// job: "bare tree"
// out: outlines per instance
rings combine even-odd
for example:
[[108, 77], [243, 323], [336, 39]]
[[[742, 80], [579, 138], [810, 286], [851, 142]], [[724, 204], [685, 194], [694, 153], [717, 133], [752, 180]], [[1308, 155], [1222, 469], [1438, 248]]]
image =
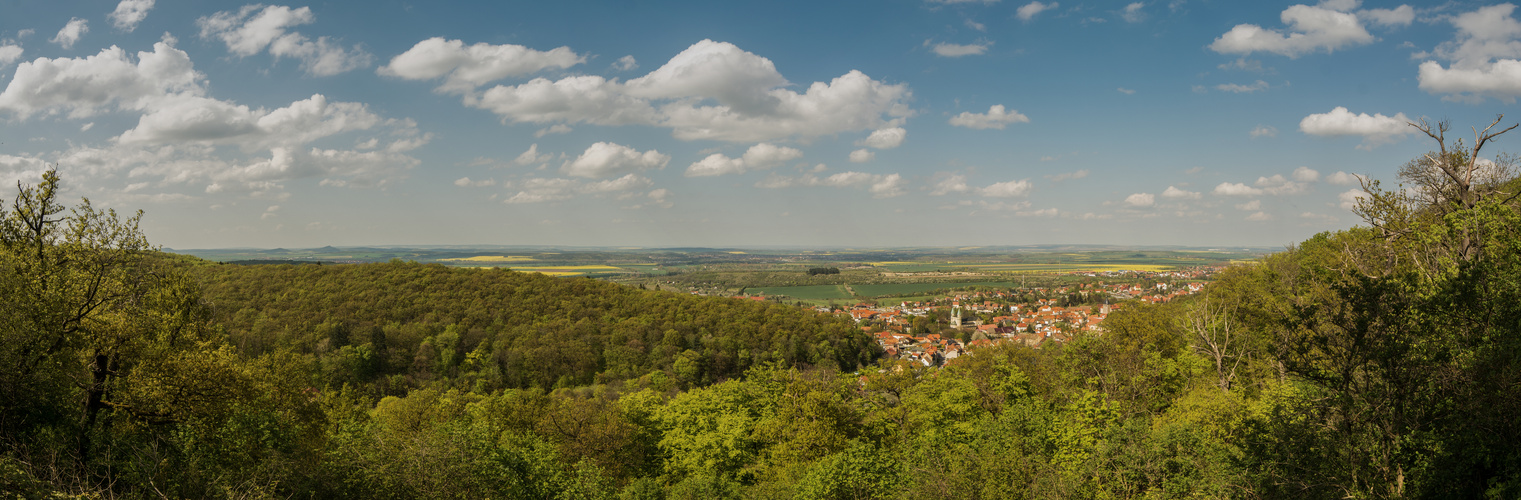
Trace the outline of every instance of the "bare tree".
[[1244, 362], [1246, 357], [1242, 351], [1241, 333], [1233, 318], [1235, 308], [1206, 292], [1187, 312], [1184, 319], [1185, 327], [1191, 334], [1194, 348], [1197, 352], [1213, 362], [1217, 375], [1217, 385], [1224, 391], [1230, 391], [1238, 368]]

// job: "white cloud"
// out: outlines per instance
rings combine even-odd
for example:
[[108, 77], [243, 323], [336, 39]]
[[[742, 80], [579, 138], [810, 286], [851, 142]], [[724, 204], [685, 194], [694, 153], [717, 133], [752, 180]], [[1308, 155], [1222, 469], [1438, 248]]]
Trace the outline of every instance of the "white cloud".
[[25, 50], [21, 46], [14, 44], [0, 43], [0, 68], [3, 68], [20, 59]]
[[[1268, 194], [1277, 195], [1292, 195], [1304, 192], [1308, 187], [1306, 183], [1290, 181], [1282, 175], [1276, 174], [1270, 177], [1259, 177], [1254, 184]], [[1299, 170], [1295, 172], [1296, 177], [1300, 174]]]
[[646, 195], [651, 201], [652, 204], [664, 208], [669, 208], [673, 206], [673, 203], [669, 201], [670, 192], [664, 188], [660, 188], [649, 191]]
[[197, 95], [203, 92], [200, 81], [205, 77], [195, 71], [187, 53], [163, 42], [154, 44], [154, 52], [138, 52], [136, 63], [120, 48], [113, 46], [103, 50], [98, 54], [82, 58], [41, 58], [19, 64], [5, 90], [0, 93], [0, 110], [10, 111], [23, 120], [36, 113], [51, 114], [66, 110], [70, 118], [82, 118], [94, 115], [113, 105], [124, 110], [145, 110], [173, 93]]
[[1038, 1], [1033, 1], [1022, 6], [1017, 9], [1016, 16], [1020, 19], [1027, 22], [1033, 19], [1035, 16], [1044, 11], [1057, 8], [1059, 4], [1055, 2], [1045, 4]]
[[1275, 127], [1264, 125], [1259, 125], [1250, 132], [1250, 136], [1253, 138], [1264, 137], [1276, 137], [1277, 133], [1277, 129]]
[[1451, 61], [1451, 65], [1444, 68], [1439, 62], [1427, 60], [1420, 64], [1418, 78], [1421, 89], [1433, 94], [1446, 94], [1449, 99], [1476, 101], [1485, 97], [1492, 97], [1511, 104], [1521, 93], [1521, 24], [1513, 16], [1516, 5], [1506, 3], [1486, 7], [1450, 18], [1450, 22], [1458, 29], [1455, 39], [1438, 45], [1431, 55]]
[[1253, 24], [1240, 24], [1218, 38], [1208, 47], [1213, 51], [1224, 54], [1249, 54], [1255, 52], [1269, 52], [1295, 58], [1301, 55], [1322, 50], [1329, 52], [1345, 47], [1371, 43], [1375, 38], [1363, 28], [1356, 15], [1319, 6], [1293, 5], [1284, 10], [1281, 15], [1281, 21], [1288, 26], [1287, 32], [1265, 29]]
[[1274, 219], [1271, 215], [1264, 212], [1259, 211], [1247, 216], [1245, 219], [1249, 221], [1268, 221]]
[[548, 153], [540, 154], [537, 149], [537, 144], [535, 143], [528, 149], [514, 159], [514, 163], [521, 166], [525, 166], [537, 164], [542, 164], [553, 159], [553, 155]]
[[996, 183], [980, 189], [978, 193], [985, 197], [997, 197], [1001, 198], [1025, 196], [1032, 190], [1033, 184], [1026, 180], [1014, 180], [1004, 182]]
[[662, 154], [655, 150], [640, 152], [630, 147], [608, 142], [597, 142], [588, 147], [588, 149], [575, 159], [567, 162], [561, 168], [561, 172], [573, 177], [596, 178], [660, 168], [664, 168], [670, 159], [669, 155]]
[[781, 147], [766, 143], [761, 143], [748, 148], [743, 157], [747, 169], [761, 169], [772, 168], [785, 162], [800, 158], [804, 155], [800, 150], [788, 147]]
[[1235, 93], [1250, 93], [1269, 89], [1269, 84], [1262, 80], [1258, 80], [1250, 85], [1234, 84], [1221, 84], [1216, 86], [1217, 90]]
[[740, 174], [750, 170], [768, 169], [802, 156], [802, 152], [794, 148], [777, 146], [767, 143], [761, 143], [750, 147], [741, 158], [731, 158], [719, 153], [715, 153], [689, 166], [685, 173], [686, 177], [699, 177]]
[[76, 18], [72, 18], [50, 41], [57, 44], [66, 49], [72, 49], [73, 45], [86, 33], [89, 31], [87, 20]]
[[1119, 92], [1128, 95], [1133, 95], [1137, 92], [1134, 90], [1121, 87], [1120, 87], [1116, 89]]
[[1304, 182], [1314, 182], [1320, 180], [1320, 173], [1317, 171], [1304, 166], [1300, 166], [1293, 171], [1292, 176], [1295, 181]]
[[877, 198], [889, 198], [905, 194], [903, 180], [900, 174], [879, 175], [862, 172], [851, 171], [834, 174], [828, 177], [821, 178], [811, 174], [806, 174], [796, 177], [772, 176], [757, 183], [755, 187], [772, 189], [794, 187], [829, 187], [848, 188], [852, 187], [865, 188]]
[[[984, 55], [992, 43], [988, 42], [969, 44], [964, 45], [945, 42], [939, 42], [932, 45], [932, 50], [937, 56], [955, 58], [973, 55]], [[929, 44], [929, 40], [926, 40], [925, 44]]]
[[479, 180], [473, 180], [468, 177], [463, 177], [454, 181], [454, 185], [461, 187], [487, 187], [496, 185], [496, 181], [493, 179]]
[[965, 193], [972, 189], [966, 184], [966, 178], [964, 175], [954, 174], [945, 177], [935, 184], [930, 194], [934, 196], [940, 196], [953, 193]]
[[1241, 204], [1234, 205], [1238, 210], [1247, 211], [1257, 211], [1261, 210], [1261, 204], [1260, 200], [1251, 200]]
[[1061, 212], [1056, 208], [1050, 208], [1028, 211], [1016, 211], [1016, 215], [1026, 217], [1057, 217]]
[[1213, 193], [1217, 195], [1228, 196], [1257, 196], [1263, 194], [1263, 190], [1246, 185], [1242, 183], [1232, 183], [1226, 182], [1218, 185], [1214, 188]]
[[1155, 204], [1155, 195], [1148, 193], [1136, 193], [1131, 195], [1130, 195], [1124, 200], [1126, 204], [1135, 207], [1149, 207]]
[[[631, 71], [639, 67], [635, 58], [631, 55], [625, 55], [613, 63], [611, 67], [616, 70], [621, 71]], [[659, 191], [664, 192], [664, 190], [656, 190]]]
[[581, 187], [581, 191], [587, 193], [604, 193], [631, 190], [632, 189], [642, 189], [650, 186], [653, 183], [647, 178], [631, 173], [618, 178], [591, 182], [586, 183]]
[[498, 85], [479, 95], [464, 95], [465, 104], [496, 112], [504, 121], [543, 123], [555, 122], [612, 125], [640, 124], [672, 128], [673, 136], [682, 140], [709, 139], [736, 142], [765, 141], [797, 136], [814, 137], [852, 131], [897, 126], [913, 112], [905, 103], [911, 96], [906, 86], [882, 83], [854, 70], [827, 83], [815, 81], [803, 94], [784, 87], [790, 84], [776, 72], [770, 60], [741, 50], [731, 44], [704, 40], [693, 45], [650, 74], [622, 83], [597, 76], [574, 76], [555, 81], [539, 78], [517, 86]]
[[714, 153], [703, 159], [690, 165], [685, 172], [686, 177], [700, 177], [717, 176], [742, 173], [746, 171], [744, 159], [738, 158], [731, 158], [719, 153]]
[[573, 128], [563, 124], [555, 124], [555, 125], [535, 131], [534, 136], [536, 138], [541, 138], [547, 135], [558, 134], [564, 134], [573, 131]]
[[1145, 4], [1141, 2], [1135, 2], [1127, 5], [1122, 12], [1122, 18], [1129, 23], [1138, 23], [1144, 21], [1147, 15], [1143, 11]]
[[1360, 189], [1351, 189], [1338, 195], [1339, 207], [1345, 210], [1350, 210], [1355, 209], [1361, 199], [1369, 198], [1369, 194]]
[[906, 130], [901, 127], [893, 127], [874, 131], [863, 141], [859, 144], [880, 150], [891, 149], [898, 147], [903, 143], [906, 137]]
[[116, 140], [124, 144], [198, 143], [210, 144], [233, 144], [249, 150], [305, 144], [326, 137], [350, 131], [366, 130], [381, 124], [383, 120], [369, 111], [364, 104], [348, 102], [330, 102], [320, 93], [275, 110], [254, 109], [224, 101], [196, 96], [178, 96], [168, 99], [140, 118], [137, 126], [122, 133]]
[[[563, 46], [545, 52], [513, 44], [494, 45], [480, 42], [467, 47], [462, 40], [447, 40], [442, 37], [434, 37], [419, 42], [408, 50], [392, 58], [388, 64], [377, 69], [378, 74], [412, 80], [428, 80], [444, 77], [444, 81], [437, 89], [442, 92], [467, 93], [487, 83], [505, 78], [529, 75], [547, 69], [565, 69], [585, 62], [586, 58]], [[628, 56], [628, 62], [632, 65], [632, 57]]]
[[1029, 118], [1015, 110], [1007, 110], [1002, 104], [990, 106], [988, 113], [978, 114], [967, 112], [963, 112], [949, 120], [950, 125], [974, 129], [1004, 129], [1007, 124], [1014, 123], [1029, 123]]
[[1046, 178], [1055, 182], [1059, 182], [1067, 180], [1079, 179], [1087, 177], [1090, 172], [1086, 169], [1081, 169], [1077, 171], [1046, 176]]
[[1361, 148], [1367, 149], [1395, 141], [1415, 130], [1409, 125], [1410, 121], [1402, 112], [1391, 117], [1380, 114], [1369, 115], [1365, 113], [1353, 114], [1344, 107], [1336, 107], [1331, 112], [1306, 116], [1300, 123], [1300, 130], [1307, 134], [1322, 136], [1361, 136], [1365, 140]]
[[875, 157], [875, 153], [867, 149], [862, 149], [854, 150], [849, 155], [849, 161], [853, 163], [863, 163], [872, 161]]
[[372, 56], [357, 46], [348, 50], [325, 37], [319, 37], [314, 41], [290, 28], [315, 22], [315, 16], [307, 6], [295, 9], [285, 6], [266, 6], [255, 4], [243, 6], [238, 12], [224, 11], [197, 20], [201, 38], [206, 39], [216, 38], [224, 42], [230, 52], [241, 57], [253, 56], [266, 50], [275, 58], [289, 57], [300, 60], [303, 70], [314, 76], [330, 76], [367, 66], [372, 62]]
[[625, 95], [620, 84], [601, 76], [571, 76], [554, 82], [540, 77], [516, 86], [496, 86], [477, 96], [465, 95], [465, 104], [491, 111], [501, 116], [504, 121], [540, 123], [565, 122], [604, 125], [652, 124], [657, 122], [657, 112], [647, 101]]
[[1361, 183], [1357, 175], [1339, 171], [1329, 175], [1326, 179], [1328, 183], [1339, 185], [1357, 185]]
[[1413, 22], [1415, 15], [1414, 9], [1408, 5], [1401, 5], [1393, 9], [1371, 9], [1359, 11], [1357, 14], [1360, 18], [1365, 19], [1374, 24], [1389, 27], [1409, 26]]
[[1162, 197], [1172, 199], [1199, 199], [1202, 197], [1201, 193], [1188, 191], [1170, 185], [1161, 195]]
[[772, 61], [758, 55], [745, 51], [730, 43], [702, 40], [687, 48], [656, 70], [642, 77], [628, 81], [626, 92], [636, 97], [677, 99], [684, 98], [711, 98], [734, 112], [750, 114], [763, 112], [777, 108], [781, 103], [781, 98], [771, 93], [772, 89], [788, 85], [788, 81], [777, 72]]
[[979, 31], [986, 31], [986, 25], [977, 22], [969, 18], [964, 20], [964, 25], [972, 29]]
[[154, 6], [155, 0], [121, 0], [112, 13], [107, 16], [117, 29], [127, 32], [133, 32], [138, 24], [146, 18], [148, 13]]

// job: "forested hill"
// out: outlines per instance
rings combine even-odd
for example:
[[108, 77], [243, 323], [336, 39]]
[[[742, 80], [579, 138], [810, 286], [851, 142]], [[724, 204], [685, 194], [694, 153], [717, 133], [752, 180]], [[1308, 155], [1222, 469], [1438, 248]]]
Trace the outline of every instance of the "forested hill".
[[191, 275], [200, 282], [215, 319], [242, 355], [250, 358], [281, 349], [313, 355], [326, 383], [371, 385], [393, 395], [436, 382], [463, 389], [550, 388], [641, 378], [658, 387], [691, 387], [737, 377], [753, 366], [779, 361], [789, 366], [838, 368], [849, 372], [876, 359], [878, 346], [847, 320], [779, 304], [648, 291], [590, 279], [568, 279], [496, 269], [466, 269], [398, 262], [382, 264], [334, 265], [194, 265]]

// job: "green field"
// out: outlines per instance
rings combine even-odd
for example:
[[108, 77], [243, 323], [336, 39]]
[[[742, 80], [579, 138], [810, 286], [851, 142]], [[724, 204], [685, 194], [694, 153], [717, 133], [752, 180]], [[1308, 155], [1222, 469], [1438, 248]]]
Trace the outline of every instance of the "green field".
[[961, 282], [957, 283], [913, 283], [866, 285], [853, 285], [853, 289], [862, 297], [877, 297], [889, 295], [924, 294], [938, 290], [975, 286], [1005, 288], [1016, 288], [1022, 286], [1018, 283], [1008, 282]]
[[816, 300], [847, 299], [852, 298], [843, 285], [816, 285], [814, 286], [758, 287], [746, 288], [744, 293], [752, 295], [783, 296], [804, 300]]

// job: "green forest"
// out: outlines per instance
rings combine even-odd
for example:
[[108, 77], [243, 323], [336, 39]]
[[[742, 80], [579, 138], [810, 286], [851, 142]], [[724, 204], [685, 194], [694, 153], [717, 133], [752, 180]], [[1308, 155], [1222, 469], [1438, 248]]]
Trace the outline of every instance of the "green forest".
[[137, 226], [143, 214], [123, 215], [82, 202], [65, 207], [56, 172], [20, 189], [0, 210], [0, 452], [0, 498], [497, 498], [570, 499], [823, 498], [1521, 498], [1521, 215], [1511, 157], [1479, 161], [1485, 141], [1448, 143], [1442, 124], [1425, 128], [1442, 148], [1405, 165], [1395, 190], [1367, 180], [1356, 211], [1365, 224], [1316, 236], [1254, 263], [1232, 267], [1200, 294], [1162, 305], [1128, 304], [1105, 321], [1105, 332], [1035, 349], [1012, 345], [977, 350], [938, 369], [884, 360], [876, 344], [849, 319], [771, 302], [690, 296], [587, 279], [401, 262], [342, 265], [228, 265], [159, 252]]

